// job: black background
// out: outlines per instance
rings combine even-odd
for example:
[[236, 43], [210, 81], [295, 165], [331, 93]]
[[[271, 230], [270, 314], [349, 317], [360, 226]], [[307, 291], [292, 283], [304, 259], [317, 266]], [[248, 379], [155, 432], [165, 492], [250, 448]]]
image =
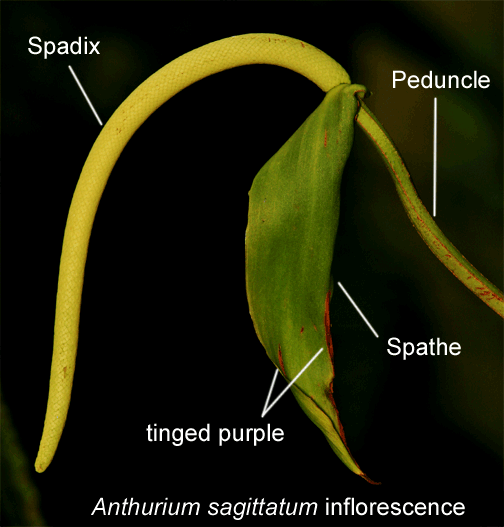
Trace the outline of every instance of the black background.
[[[59, 258], [67, 212], [79, 173], [100, 128], [67, 68], [72, 65], [103, 122], [140, 82], [174, 58], [208, 42], [240, 33], [271, 32], [299, 38], [320, 48], [345, 66], [353, 82], [365, 84], [374, 94], [367, 102], [399, 147], [425, 205], [432, 211], [432, 108], [435, 95], [439, 104], [438, 225], [472, 263], [502, 289], [502, 6], [501, 2], [163, 3], [138, 2], [2, 3], [3, 301], [2, 391], [30, 469], [28, 479], [38, 488], [41, 512], [48, 525], [251, 525], [502, 525], [502, 321], [441, 266], [410, 226], [386, 169], [359, 128], [342, 187], [342, 209], [333, 271], [380, 334], [376, 339], [340, 291], [335, 290], [331, 310], [335, 348], [335, 396], [351, 450], [362, 469], [382, 486], [372, 486], [346, 469], [288, 393], [263, 420], [261, 413], [274, 371], [257, 339], [248, 312], [244, 281], [244, 245], [249, 189], [255, 174], [324, 98], [322, 92], [302, 76], [273, 66], [251, 66], [220, 73], [184, 90], [155, 113], [133, 137], [115, 167], [100, 204], [90, 243], [83, 296], [78, 359], [69, 417], [54, 461], [43, 475], [33, 471], [46, 406]], [[463, 517], [325, 517], [325, 500], [342, 501], [348, 496], [360, 501], [462, 501], [467, 509]], [[319, 502], [317, 518], [289, 517], [210, 518], [204, 513], [208, 503], [257, 499]], [[200, 517], [106, 517], [90, 514], [101, 496], [109, 501], [201, 501]], [[490, 89], [453, 90], [391, 89], [394, 68], [413, 74], [485, 74], [491, 77]], [[434, 338], [462, 344], [460, 357], [391, 358], [385, 350], [390, 336], [416, 343]], [[99, 39], [100, 55], [41, 58], [28, 53], [28, 40], [34, 34], [46, 40]], [[216, 445], [218, 427], [264, 427], [268, 422], [285, 430], [283, 443]], [[145, 428], [152, 423], [169, 428], [212, 426], [212, 443], [189, 443], [182, 446], [147, 442]], [[4, 504], [12, 481], [2, 478]], [[5, 514], [1, 525], [19, 524]]]

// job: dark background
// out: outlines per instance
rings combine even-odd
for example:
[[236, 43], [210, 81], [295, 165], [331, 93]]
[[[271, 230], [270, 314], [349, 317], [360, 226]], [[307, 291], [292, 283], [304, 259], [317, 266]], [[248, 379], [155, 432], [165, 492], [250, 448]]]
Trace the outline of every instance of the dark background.
[[[36, 3], [2, 2], [3, 324], [2, 525], [229, 525], [238, 523], [228, 517], [106, 517], [90, 514], [101, 496], [109, 501], [201, 501], [203, 512], [210, 501], [286, 500], [319, 502], [317, 518], [243, 518], [241, 525], [502, 525], [502, 320], [455, 279], [433, 256], [408, 221], [383, 163], [359, 128], [342, 186], [342, 209], [334, 269], [334, 281], [341, 281], [378, 332], [377, 340], [337, 288], [331, 310], [335, 348], [335, 396], [351, 452], [367, 475], [383, 484], [373, 487], [344, 467], [289, 393], [262, 420], [260, 416], [274, 371], [254, 332], [247, 305], [244, 280], [244, 234], [247, 222], [248, 190], [256, 173], [322, 100], [323, 92], [300, 75], [272, 66], [251, 66], [220, 73], [186, 89], [156, 112], [133, 137], [116, 165], [102, 199], [90, 243], [83, 296], [78, 361], [69, 416], [54, 462], [43, 475], [33, 469], [44, 418], [49, 378], [58, 268], [67, 211], [82, 166], [100, 128], [67, 68], [71, 64], [104, 123], [141, 82], [175, 57], [209, 42], [241, 33], [272, 32], [299, 38], [321, 49], [345, 66], [353, 82], [365, 84], [374, 94], [367, 102], [399, 147], [427, 209], [432, 210], [432, 97], [438, 97], [438, 225], [477, 269], [502, 289], [502, 170], [503, 4], [499, 2], [165, 3], [136, 2]], [[463, 517], [325, 517], [324, 501], [343, 501], [347, 496], [359, 501], [462, 501], [467, 509]], [[491, 79], [490, 89], [427, 90], [391, 87], [393, 69], [413, 74], [487, 74]], [[99, 39], [100, 55], [40, 57], [28, 54], [28, 39], [35, 34], [46, 40]], [[390, 336], [415, 343], [435, 338], [462, 345], [459, 357], [390, 357], [386, 351]], [[284, 442], [216, 446], [217, 427], [261, 427], [269, 423], [284, 430]], [[147, 442], [145, 428], [150, 425], [200, 428], [211, 422], [212, 442], [174, 445]]]

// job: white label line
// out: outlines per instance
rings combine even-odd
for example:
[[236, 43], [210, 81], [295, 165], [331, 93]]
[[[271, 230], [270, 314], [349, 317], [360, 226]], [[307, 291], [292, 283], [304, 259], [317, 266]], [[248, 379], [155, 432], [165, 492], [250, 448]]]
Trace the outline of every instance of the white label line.
[[87, 102], [95, 116], [101, 126], [103, 126], [103, 124], [89, 99], [81, 84], [78, 79], [71, 66], [69, 65], [68, 67], [75, 80], [83, 94]]
[[360, 315], [376, 337], [378, 338], [379, 336], [362, 312], [348, 293], [339, 281], [338, 285], [350, 301], [354, 307]]
[[434, 122], [433, 129], [434, 127], [433, 134], [433, 217], [437, 216], [436, 215], [436, 203], [437, 181], [437, 98], [434, 98]]
[[263, 410], [261, 417], [264, 417], [266, 414], [278, 401], [288, 390], [301, 375], [310, 365], [324, 349], [322, 347], [309, 361], [296, 376], [287, 386], [277, 397], [271, 404], [268, 408], [268, 405], [278, 373], [279, 369], [276, 369], [265, 404]]

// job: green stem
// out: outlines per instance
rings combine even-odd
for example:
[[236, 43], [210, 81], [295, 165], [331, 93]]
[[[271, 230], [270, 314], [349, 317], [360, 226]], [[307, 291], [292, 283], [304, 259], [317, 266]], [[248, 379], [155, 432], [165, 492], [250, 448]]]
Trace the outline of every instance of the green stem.
[[379, 152], [392, 176], [399, 196], [407, 214], [418, 232], [427, 245], [436, 256], [459, 280], [499, 315], [504, 318], [504, 302], [503, 293], [470, 264], [441, 231], [419, 198], [408, 171], [399, 153], [381, 124], [361, 99], [359, 111], [356, 118], [357, 122], [371, 140]]

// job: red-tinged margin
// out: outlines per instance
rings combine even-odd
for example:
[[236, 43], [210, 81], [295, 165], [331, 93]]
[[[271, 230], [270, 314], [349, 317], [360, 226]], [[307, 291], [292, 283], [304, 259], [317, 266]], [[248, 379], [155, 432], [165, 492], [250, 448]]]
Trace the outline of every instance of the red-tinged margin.
[[287, 378], [286, 373], [283, 361], [283, 359], [281, 351], [281, 346], [279, 343], [278, 348], [278, 354], [279, 362], [283, 375]]
[[[328, 389], [326, 395], [330, 401], [335, 411], [338, 422], [338, 433], [346, 448], [348, 453], [358, 468], [361, 472], [359, 475], [365, 479], [369, 483], [380, 486], [381, 482], [376, 482], [370, 479], [362, 470], [351, 453], [347, 443], [343, 427], [339, 417], [339, 413], [333, 395], [333, 382], [331, 381]], [[331, 331], [330, 314], [330, 306], [331, 292], [328, 290], [325, 301], [324, 321], [325, 329], [325, 336], [327, 348], [331, 361], [332, 372], [334, 377], [334, 355]]]

